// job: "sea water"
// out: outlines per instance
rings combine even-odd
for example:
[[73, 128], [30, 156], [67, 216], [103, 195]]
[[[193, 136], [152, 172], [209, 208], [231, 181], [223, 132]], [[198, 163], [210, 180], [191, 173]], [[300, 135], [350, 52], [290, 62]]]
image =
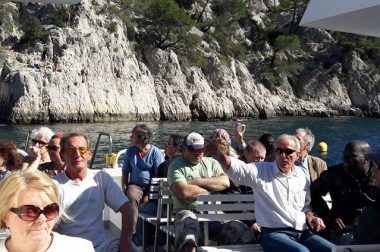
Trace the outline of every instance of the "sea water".
[[[342, 154], [345, 144], [352, 140], [362, 140], [366, 141], [371, 145], [373, 150], [380, 150], [380, 119], [347, 117], [316, 118], [314, 117], [277, 117], [264, 120], [259, 119], [239, 120], [239, 122], [246, 125], [246, 132], [244, 138], [247, 142], [254, 139], [265, 133], [269, 133], [277, 136], [284, 133], [290, 134], [294, 134], [295, 129], [302, 127], [307, 127], [311, 129], [316, 137], [316, 143], [311, 154], [322, 157], [329, 165], [336, 164], [342, 162]], [[88, 135], [91, 141], [93, 148], [100, 132], [110, 133], [112, 137], [112, 149], [115, 153], [122, 149], [131, 145], [130, 138], [131, 131], [135, 125], [142, 122], [114, 122], [110, 123], [91, 123], [69, 124], [59, 124], [43, 125], [49, 127], [56, 132], [68, 133], [72, 131], [80, 131]], [[201, 133], [205, 136], [210, 136], [214, 128], [223, 128], [229, 132], [233, 140], [233, 127], [236, 121], [218, 121], [204, 122], [192, 121], [176, 122], [162, 121], [160, 122], [145, 122], [154, 132], [152, 143], [163, 149], [166, 140], [169, 135], [174, 133], [184, 135], [194, 131]], [[29, 131], [42, 125], [0, 125], [0, 141], [11, 140], [17, 143], [20, 149], [24, 149], [26, 137]], [[100, 142], [98, 152], [95, 159], [94, 167], [99, 168], [104, 166], [104, 156], [109, 148], [108, 137], [102, 136]], [[328, 151], [326, 155], [320, 155], [316, 150], [316, 145], [322, 141], [328, 143]]]

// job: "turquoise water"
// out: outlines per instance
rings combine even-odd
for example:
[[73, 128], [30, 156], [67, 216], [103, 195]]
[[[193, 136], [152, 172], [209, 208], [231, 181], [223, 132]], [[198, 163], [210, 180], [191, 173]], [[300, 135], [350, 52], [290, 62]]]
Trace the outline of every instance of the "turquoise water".
[[[313, 131], [316, 136], [316, 144], [321, 141], [325, 141], [329, 147], [328, 155], [322, 157], [331, 165], [341, 162], [342, 152], [346, 143], [352, 140], [365, 140], [371, 145], [374, 150], [380, 150], [380, 119], [343, 117], [327, 118], [295, 117], [278, 117], [265, 120], [258, 119], [244, 120], [239, 122], [246, 124], [247, 128], [245, 139], [249, 141], [265, 133], [270, 133], [274, 135], [285, 133], [293, 134], [295, 129], [299, 127], [308, 127]], [[129, 138], [131, 130], [138, 122], [118, 122], [116, 123], [98, 123], [76, 124], [60, 124], [46, 125], [56, 132], [61, 132], [65, 133], [78, 130], [88, 134], [94, 147], [99, 132], [107, 132], [111, 134], [113, 139], [113, 153], [127, 147], [130, 143]], [[214, 128], [225, 128], [232, 136], [234, 121], [217, 121], [215, 122], [146, 122], [154, 131], [153, 143], [162, 149], [169, 134], [175, 133], [184, 135], [193, 131], [201, 132], [206, 136], [210, 135]], [[26, 136], [29, 130], [40, 126], [38, 125], [0, 125], [0, 141], [12, 140], [18, 144], [20, 148], [24, 149]], [[100, 167], [103, 160], [104, 154], [108, 148], [108, 142], [106, 137], [103, 137], [99, 148], [99, 152], [95, 161], [96, 166]], [[319, 155], [314, 149], [312, 155]]]

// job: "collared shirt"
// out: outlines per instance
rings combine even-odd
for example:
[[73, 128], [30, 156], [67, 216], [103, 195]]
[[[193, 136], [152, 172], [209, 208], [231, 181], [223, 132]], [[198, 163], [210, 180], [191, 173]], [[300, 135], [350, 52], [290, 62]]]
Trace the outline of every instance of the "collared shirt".
[[296, 165], [300, 167], [306, 176], [307, 179], [309, 183], [311, 182], [310, 179], [310, 173], [308, 165], [308, 160], [309, 156], [307, 155], [302, 161], [298, 161], [298, 159], [295, 163]]
[[291, 227], [297, 230], [302, 230], [306, 229], [306, 219], [305, 212], [311, 211], [310, 202], [310, 185], [300, 167], [295, 166], [292, 172], [288, 175], [283, 174], [279, 169], [276, 162], [263, 162], [247, 164], [237, 159], [231, 158], [231, 162], [230, 169], [226, 172], [230, 179], [236, 183], [242, 185], [250, 186], [253, 188], [255, 200], [255, 214], [258, 225], [262, 227], [275, 228]]

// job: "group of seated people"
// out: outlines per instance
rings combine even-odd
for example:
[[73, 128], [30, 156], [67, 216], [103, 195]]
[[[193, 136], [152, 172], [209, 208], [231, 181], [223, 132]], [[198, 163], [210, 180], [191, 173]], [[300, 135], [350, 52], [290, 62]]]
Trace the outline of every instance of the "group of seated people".
[[[202, 243], [202, 230], [196, 218], [196, 201], [199, 194], [228, 193], [254, 193], [256, 219], [249, 222], [234, 221], [225, 223], [211, 222], [209, 227], [211, 238], [219, 244], [236, 244], [260, 242], [265, 251], [330, 251], [335, 245], [380, 243], [380, 237], [377, 227], [380, 222], [380, 153], [372, 153], [369, 144], [360, 140], [347, 143], [344, 150], [342, 163], [328, 168], [323, 160], [309, 154], [316, 138], [308, 128], [299, 128], [292, 134], [284, 134], [277, 137], [267, 134], [246, 143], [244, 139], [245, 127], [235, 127], [233, 134], [237, 145], [233, 147], [230, 136], [225, 129], [215, 129], [209, 138], [195, 132], [184, 135], [170, 134], [164, 146], [165, 155], [152, 142], [153, 131], [145, 124], [137, 124], [130, 135], [131, 145], [126, 151], [122, 171], [122, 188], [104, 171], [87, 169], [91, 156], [90, 140], [82, 133], [55, 134], [46, 126], [32, 131], [29, 155], [21, 160], [13, 143], [0, 144], [0, 199], [3, 203], [0, 209], [0, 226], [10, 230], [10, 236], [0, 241], [0, 251], [66, 251], [71, 248], [75, 251], [133, 251], [132, 242], [141, 243], [141, 231], [138, 224], [138, 212], [144, 212], [154, 215], [157, 207], [156, 202], [150, 202], [148, 198], [152, 177], [166, 177], [173, 195], [174, 224], [176, 235], [174, 243], [176, 251], [195, 251]], [[102, 214], [105, 204], [121, 215], [121, 237], [109, 237], [105, 235]], [[322, 197], [327, 194], [331, 195], [331, 208]]]
[[[3, 177], [0, 183], [0, 197], [2, 201], [0, 208], [0, 226], [9, 230], [9, 235], [4, 239], [0, 239], [0, 251], [9, 252], [25, 251], [36, 252], [45, 251], [52, 252], [75, 251], [88, 252], [86, 251], [106, 252], [113, 251], [132, 252], [132, 211], [128, 198], [110, 175], [102, 170], [89, 170], [88, 165], [92, 155], [90, 141], [83, 133], [55, 134], [45, 126], [33, 131], [31, 135], [31, 145], [28, 150], [29, 155], [21, 160], [18, 156], [16, 148], [13, 144], [6, 144], [0, 145], [0, 162]], [[106, 234], [103, 221], [103, 210], [106, 204], [114, 211], [121, 213], [121, 232], [120, 237]]]

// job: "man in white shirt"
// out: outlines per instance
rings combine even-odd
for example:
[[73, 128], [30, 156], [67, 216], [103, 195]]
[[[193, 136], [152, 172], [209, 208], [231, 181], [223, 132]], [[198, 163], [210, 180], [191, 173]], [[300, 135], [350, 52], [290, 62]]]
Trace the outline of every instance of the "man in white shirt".
[[308, 225], [317, 231], [325, 229], [324, 221], [312, 214], [310, 206], [310, 185], [304, 173], [300, 167], [295, 166], [295, 162], [298, 158], [298, 153], [300, 150], [300, 144], [296, 137], [284, 134], [278, 137], [275, 143], [275, 162], [266, 162], [246, 164], [240, 160], [232, 158], [218, 151], [213, 151], [215, 158], [221, 162], [231, 180], [238, 184], [249, 186], [253, 188], [255, 200], [255, 210], [257, 223], [261, 228], [260, 241], [265, 251], [297, 251], [326, 252], [331, 251], [334, 246], [333, 244], [319, 236], [314, 234], [308, 229]]
[[[107, 252], [111, 251], [132, 252], [132, 246], [131, 242], [132, 234], [132, 220], [131, 207], [127, 198], [121, 190], [121, 189], [107, 173], [99, 170], [91, 170], [87, 168], [87, 164], [91, 157], [90, 143], [87, 137], [80, 133], [71, 133], [63, 138], [60, 143], [61, 147], [61, 156], [66, 165], [66, 170], [53, 178], [57, 185], [60, 195], [60, 202], [65, 211], [72, 220], [64, 220], [60, 222], [57, 228], [58, 232], [66, 235], [84, 238], [92, 242], [96, 252]], [[103, 210], [105, 203], [116, 212], [120, 211], [122, 218], [122, 224], [121, 237], [109, 238], [105, 236], [103, 221], [102, 216]]]

